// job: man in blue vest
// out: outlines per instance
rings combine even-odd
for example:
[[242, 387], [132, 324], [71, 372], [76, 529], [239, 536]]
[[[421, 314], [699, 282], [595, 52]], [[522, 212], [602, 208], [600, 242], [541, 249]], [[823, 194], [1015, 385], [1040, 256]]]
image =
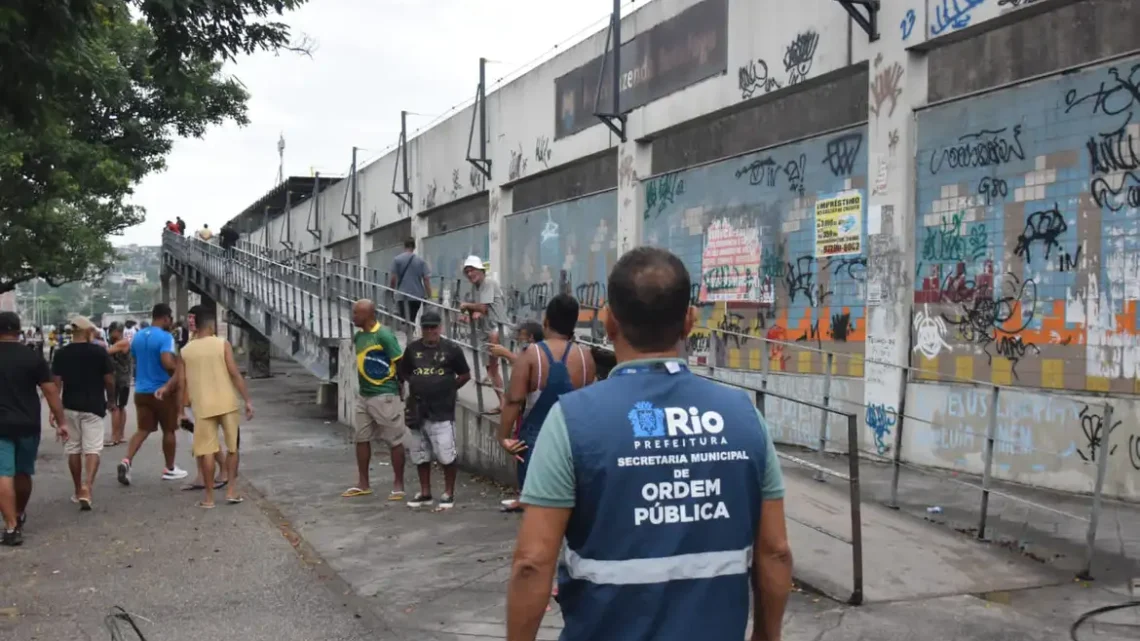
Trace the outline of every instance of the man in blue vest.
[[609, 276], [606, 327], [618, 362], [607, 380], [563, 395], [550, 412], [538, 436], [521, 499], [526, 508], [519, 533], [508, 591], [507, 641], [534, 641], [546, 608], [557, 563], [564, 623], [561, 641], [583, 641], [591, 639], [737, 641], [745, 637], [750, 605], [754, 610], [753, 641], [780, 641], [783, 615], [791, 587], [792, 560], [785, 525], [782, 475], [765, 423], [747, 393], [695, 376], [677, 356], [677, 344], [690, 332], [695, 316], [689, 308], [690, 278], [680, 259], [663, 249], [642, 247], [623, 255]]

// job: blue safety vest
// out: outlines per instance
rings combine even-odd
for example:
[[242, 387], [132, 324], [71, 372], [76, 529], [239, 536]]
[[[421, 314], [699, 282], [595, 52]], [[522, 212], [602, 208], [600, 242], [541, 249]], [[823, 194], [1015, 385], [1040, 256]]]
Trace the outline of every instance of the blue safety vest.
[[750, 572], [753, 545], [759, 524], [768, 439], [747, 393], [695, 376], [679, 361], [619, 365], [606, 380], [560, 397], [567, 426], [575, 472], [576, 495], [559, 570], [559, 598], [565, 624], [562, 641], [583, 641], [596, 639], [737, 641], [744, 638], [750, 607]]

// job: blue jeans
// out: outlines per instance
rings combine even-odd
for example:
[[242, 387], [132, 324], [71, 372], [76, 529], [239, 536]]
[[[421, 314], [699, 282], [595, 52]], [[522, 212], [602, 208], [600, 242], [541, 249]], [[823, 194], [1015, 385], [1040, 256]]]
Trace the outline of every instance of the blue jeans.
[[33, 475], [35, 471], [35, 464], [40, 443], [40, 434], [14, 438], [0, 437], [0, 477], [13, 477], [17, 475]]

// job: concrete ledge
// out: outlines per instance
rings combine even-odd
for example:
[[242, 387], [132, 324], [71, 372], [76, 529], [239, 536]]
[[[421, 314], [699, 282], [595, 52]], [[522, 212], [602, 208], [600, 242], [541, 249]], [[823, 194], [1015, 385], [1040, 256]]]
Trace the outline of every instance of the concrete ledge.
[[517, 485], [517, 477], [515, 461], [501, 447], [494, 436], [499, 424], [499, 415], [489, 416], [481, 415], [476, 408], [471, 407], [461, 400], [456, 407], [456, 441], [460, 467], [466, 471], [485, 477], [499, 483], [513, 487]]

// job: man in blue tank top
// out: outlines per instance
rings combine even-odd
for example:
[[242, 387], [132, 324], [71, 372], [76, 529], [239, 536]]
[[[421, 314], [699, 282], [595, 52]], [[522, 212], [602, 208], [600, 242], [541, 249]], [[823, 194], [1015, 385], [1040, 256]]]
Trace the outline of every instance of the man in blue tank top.
[[539, 432], [521, 499], [526, 508], [519, 533], [508, 591], [507, 641], [534, 641], [543, 617], [557, 563], [565, 640], [618, 639], [625, 641], [737, 641], [745, 637], [750, 607], [754, 609], [753, 641], [780, 641], [782, 618], [791, 587], [792, 560], [785, 527], [782, 475], [766, 425], [747, 393], [695, 376], [677, 356], [677, 343], [690, 332], [695, 316], [689, 308], [690, 281], [682, 261], [663, 249], [642, 247], [623, 255], [609, 276], [606, 328], [618, 362], [607, 380], [560, 396]]

